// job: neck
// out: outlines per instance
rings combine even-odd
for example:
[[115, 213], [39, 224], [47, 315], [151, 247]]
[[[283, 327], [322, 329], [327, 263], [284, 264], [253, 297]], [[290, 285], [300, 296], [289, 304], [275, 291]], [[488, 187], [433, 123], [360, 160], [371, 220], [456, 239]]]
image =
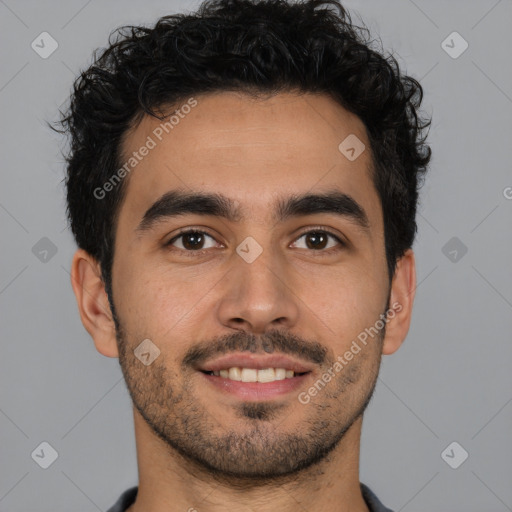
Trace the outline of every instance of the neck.
[[139, 487], [136, 501], [127, 512], [172, 512], [177, 511], [226, 512], [234, 509], [263, 512], [279, 510], [283, 512], [290, 512], [302, 509], [311, 512], [369, 512], [361, 493], [359, 479], [359, 453], [362, 416], [356, 420], [335, 448], [320, 462], [295, 474], [266, 481], [243, 480], [224, 477], [214, 474], [198, 464], [183, 457], [156, 436], [134, 407], [134, 418], [139, 476]]

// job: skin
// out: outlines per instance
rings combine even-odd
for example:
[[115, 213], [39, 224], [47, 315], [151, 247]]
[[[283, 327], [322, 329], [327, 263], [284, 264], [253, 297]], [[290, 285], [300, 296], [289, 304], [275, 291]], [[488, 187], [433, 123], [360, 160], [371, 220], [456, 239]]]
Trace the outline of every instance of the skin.
[[[118, 357], [132, 398], [139, 472], [139, 493], [130, 512], [259, 510], [368, 511], [359, 487], [359, 453], [363, 412], [373, 392], [382, 356], [394, 353], [405, 339], [410, 323], [416, 280], [413, 250], [408, 250], [399, 261], [390, 287], [387, 273], [381, 205], [369, 173], [371, 161], [370, 146], [362, 121], [325, 95], [282, 93], [271, 98], [255, 100], [230, 91], [196, 97], [198, 104], [138, 165], [129, 177], [126, 197], [120, 208], [113, 268], [113, 297], [120, 328], [117, 334], [97, 262], [80, 248], [72, 261], [72, 283], [83, 323], [101, 355]], [[295, 392], [264, 402], [249, 402], [221, 392], [183, 360], [192, 348], [212, 347], [220, 352], [231, 341], [232, 351], [241, 350], [250, 339], [255, 352], [264, 353], [264, 341], [276, 350], [293, 354], [316, 347], [324, 354], [319, 364], [305, 358], [314, 368], [299, 391], [307, 391], [364, 329], [374, 325], [387, 307], [388, 301], [402, 306], [382, 330], [307, 404], [300, 403]], [[236, 222], [208, 215], [189, 214], [160, 221], [153, 229], [142, 234], [135, 231], [145, 212], [163, 193], [176, 189], [221, 193], [236, 201], [242, 217]], [[365, 210], [369, 221], [368, 233], [358, 227], [351, 219], [329, 213], [316, 213], [275, 222], [272, 217], [275, 198], [334, 189], [350, 194]], [[147, 116], [125, 136], [123, 147], [125, 157], [142, 146], [161, 121]], [[205, 237], [205, 252], [186, 257], [184, 238], [165, 246], [183, 227], [201, 229], [214, 238]], [[344, 247], [331, 238], [326, 249], [310, 248], [303, 233], [323, 227], [349, 243]], [[337, 147], [350, 134], [355, 134], [367, 148], [355, 161], [349, 161]], [[153, 364], [144, 366], [132, 352], [147, 337], [161, 350]], [[237, 254], [236, 247], [250, 235], [264, 250], [250, 265]], [[281, 333], [280, 344], [271, 335]]]

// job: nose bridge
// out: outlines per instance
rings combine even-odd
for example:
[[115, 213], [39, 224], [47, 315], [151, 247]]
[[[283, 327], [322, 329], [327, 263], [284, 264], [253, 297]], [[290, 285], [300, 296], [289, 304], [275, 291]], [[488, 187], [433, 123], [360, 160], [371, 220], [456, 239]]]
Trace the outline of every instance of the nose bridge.
[[[278, 277], [282, 272], [282, 266], [278, 256], [272, 248], [268, 247], [252, 261], [248, 261], [241, 257], [242, 261], [238, 261], [235, 272], [239, 274], [241, 278], [241, 284], [247, 284], [247, 288], [246, 292], [257, 292], [265, 294], [274, 293], [279, 293], [283, 283]], [[242, 252], [244, 247], [242, 246], [239, 251]]]
[[221, 300], [218, 312], [220, 320], [223, 324], [238, 328], [242, 327], [248, 330], [262, 332], [269, 328], [284, 324], [290, 327], [298, 320], [298, 304], [291, 288], [291, 284], [287, 282], [287, 272], [285, 264], [278, 251], [271, 247], [269, 242], [263, 246], [248, 236], [237, 248], [236, 252], [233, 256], [232, 270], [229, 277], [227, 287]]

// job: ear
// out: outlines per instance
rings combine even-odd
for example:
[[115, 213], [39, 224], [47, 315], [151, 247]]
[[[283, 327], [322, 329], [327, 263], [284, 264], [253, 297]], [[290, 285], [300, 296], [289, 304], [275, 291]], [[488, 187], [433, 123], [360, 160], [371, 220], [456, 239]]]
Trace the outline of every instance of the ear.
[[92, 256], [82, 249], [78, 249], [74, 255], [71, 268], [71, 283], [77, 302], [82, 323], [93, 339], [98, 352], [108, 357], [119, 357], [115, 333], [115, 325], [102, 278], [100, 265]]
[[388, 319], [382, 350], [382, 355], [388, 355], [392, 354], [400, 347], [408, 332], [412, 315], [412, 310], [416, 286], [416, 280], [415, 259], [413, 250], [409, 248], [398, 261], [391, 286]]

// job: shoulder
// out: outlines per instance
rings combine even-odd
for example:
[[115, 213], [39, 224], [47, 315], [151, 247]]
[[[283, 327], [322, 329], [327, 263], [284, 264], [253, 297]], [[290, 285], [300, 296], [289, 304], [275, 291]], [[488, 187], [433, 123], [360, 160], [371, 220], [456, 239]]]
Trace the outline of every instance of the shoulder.
[[364, 499], [370, 511], [371, 512], [393, 512], [392, 510], [385, 507], [369, 487], [362, 483], [360, 483], [361, 491]]
[[130, 488], [123, 492], [123, 493], [118, 500], [112, 507], [107, 510], [107, 512], [125, 512], [135, 501], [137, 494], [138, 490], [138, 486], [133, 486], [135, 487]]

